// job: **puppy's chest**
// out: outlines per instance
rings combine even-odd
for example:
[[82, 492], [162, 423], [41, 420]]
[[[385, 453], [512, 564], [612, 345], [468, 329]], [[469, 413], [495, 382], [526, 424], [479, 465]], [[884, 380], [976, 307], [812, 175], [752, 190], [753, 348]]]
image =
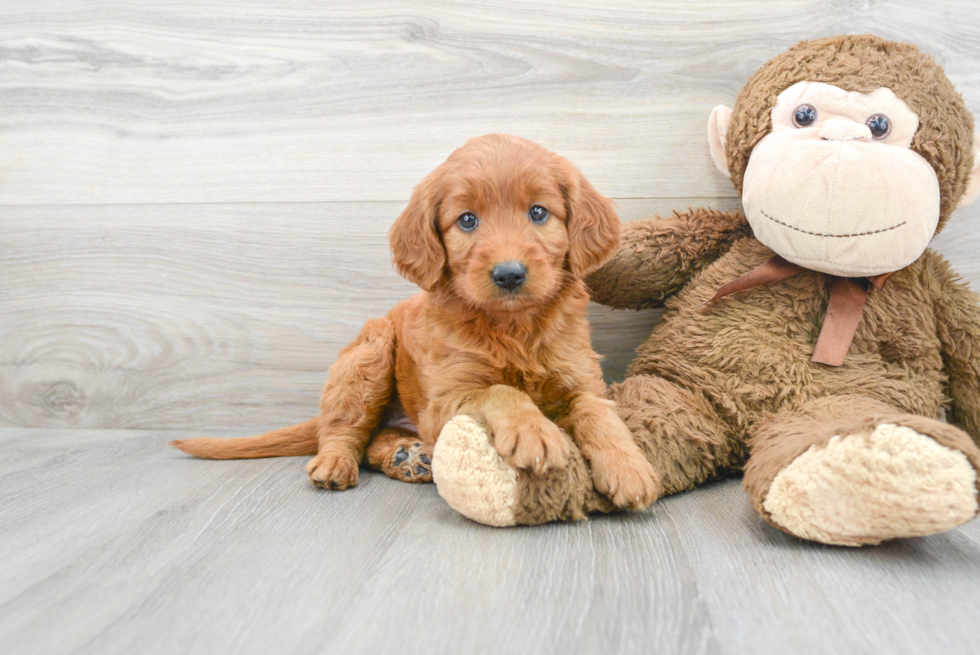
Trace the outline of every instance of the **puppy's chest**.
[[[445, 379], [457, 380], [464, 386], [475, 385], [481, 387], [504, 385], [515, 388], [525, 393], [547, 414], [546, 407], [560, 406], [574, 385], [575, 374], [567, 359], [563, 359], [559, 351], [546, 345], [530, 344], [506, 336], [497, 341], [486, 340], [480, 349], [465, 348], [456, 352], [448, 351], [441, 356], [436, 352], [431, 370], [434, 375], [433, 392], [452, 392], [444, 383]], [[581, 353], [582, 359], [587, 358], [590, 353]]]
[[526, 393], [545, 415], [553, 419], [568, 412], [567, 402], [571, 385], [570, 377], [560, 370], [550, 371], [535, 371], [512, 367], [506, 367], [500, 371], [497, 384], [502, 384], [516, 388]]
[[550, 393], [558, 393], [560, 373], [548, 371], [536, 371], [514, 366], [504, 366], [497, 374], [497, 383], [515, 387], [531, 395], [537, 395], [544, 396]]

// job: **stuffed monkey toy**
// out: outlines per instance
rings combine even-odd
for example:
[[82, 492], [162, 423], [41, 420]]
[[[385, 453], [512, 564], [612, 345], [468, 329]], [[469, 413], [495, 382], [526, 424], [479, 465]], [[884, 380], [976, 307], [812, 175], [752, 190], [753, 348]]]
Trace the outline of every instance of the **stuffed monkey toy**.
[[[938, 64], [913, 46], [863, 34], [802, 42], [770, 61], [750, 78], [731, 110], [718, 106], [708, 121], [712, 160], [740, 192], [744, 212], [695, 209], [625, 225], [620, 253], [586, 280], [596, 301], [615, 308], [665, 308], [662, 320], [639, 348], [625, 380], [608, 392], [659, 477], [659, 495], [673, 494], [740, 471], [753, 507], [774, 527], [802, 538], [830, 544], [859, 545], [942, 532], [977, 515], [980, 423], [980, 308], [978, 300], [940, 255], [925, 248], [955, 210], [980, 194], [979, 144], [970, 112]], [[441, 495], [457, 510], [476, 521], [499, 526], [576, 519], [615, 508], [593, 488], [586, 461], [575, 451], [568, 468], [536, 476], [503, 463], [478, 416], [457, 416], [441, 433], [433, 457], [433, 474]]]

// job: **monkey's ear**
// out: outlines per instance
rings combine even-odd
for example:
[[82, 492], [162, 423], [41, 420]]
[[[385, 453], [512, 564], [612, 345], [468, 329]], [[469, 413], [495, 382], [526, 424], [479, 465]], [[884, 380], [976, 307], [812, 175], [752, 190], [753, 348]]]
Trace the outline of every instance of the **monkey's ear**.
[[980, 133], [976, 133], [974, 137], [973, 149], [974, 165], [971, 172], [967, 188], [961, 197], [957, 207], [962, 207], [967, 205], [974, 201], [980, 194]]
[[732, 110], [725, 105], [718, 105], [712, 110], [708, 124], [708, 138], [711, 157], [717, 168], [726, 178], [730, 178], [727, 159], [727, 133], [731, 122]]
[[389, 231], [389, 238], [393, 264], [400, 275], [427, 291], [431, 291], [442, 278], [446, 260], [445, 251], [437, 228], [438, 212], [437, 170], [416, 187], [413, 192], [408, 205], [396, 220]]
[[570, 272], [579, 277], [584, 277], [599, 268], [615, 254], [620, 244], [621, 223], [614, 203], [596, 190], [589, 181], [576, 172], [577, 180], [562, 189], [566, 202], [569, 243], [568, 261]]

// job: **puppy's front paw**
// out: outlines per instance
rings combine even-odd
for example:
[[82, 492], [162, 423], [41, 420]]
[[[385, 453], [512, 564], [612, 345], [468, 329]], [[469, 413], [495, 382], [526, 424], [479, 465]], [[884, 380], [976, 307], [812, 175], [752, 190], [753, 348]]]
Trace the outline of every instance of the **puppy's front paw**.
[[540, 474], [552, 469], [564, 467], [567, 463], [570, 455], [570, 447], [567, 439], [555, 424], [539, 413], [517, 411], [504, 418], [498, 418], [489, 426], [494, 436], [496, 449], [505, 460], [514, 467], [531, 471]]
[[625, 451], [613, 448], [592, 453], [590, 460], [594, 486], [601, 493], [609, 497], [613, 504], [620, 508], [633, 509], [641, 509], [648, 506], [657, 500], [660, 488], [659, 479], [651, 465], [638, 449]]
[[356, 458], [347, 453], [321, 453], [311, 459], [306, 466], [306, 470], [315, 485], [325, 488], [337, 490], [343, 490], [356, 485], [358, 481], [359, 469], [359, 463]]

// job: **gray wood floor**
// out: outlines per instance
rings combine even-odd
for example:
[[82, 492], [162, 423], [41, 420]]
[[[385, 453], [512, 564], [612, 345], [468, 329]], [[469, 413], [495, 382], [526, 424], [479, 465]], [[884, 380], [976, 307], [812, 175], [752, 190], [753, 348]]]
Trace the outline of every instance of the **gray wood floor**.
[[433, 485], [409, 486], [366, 471], [358, 488], [345, 492], [318, 491], [307, 482], [301, 458], [216, 462], [196, 460], [165, 447], [165, 441], [189, 434], [182, 431], [7, 429], [0, 430], [0, 645], [10, 654], [337, 653], [891, 653], [976, 653], [980, 637], [980, 521], [945, 534], [858, 550], [819, 546], [794, 540], [760, 523], [735, 479], [663, 500], [645, 513], [594, 518], [585, 522], [503, 530], [468, 523], [442, 501]]

